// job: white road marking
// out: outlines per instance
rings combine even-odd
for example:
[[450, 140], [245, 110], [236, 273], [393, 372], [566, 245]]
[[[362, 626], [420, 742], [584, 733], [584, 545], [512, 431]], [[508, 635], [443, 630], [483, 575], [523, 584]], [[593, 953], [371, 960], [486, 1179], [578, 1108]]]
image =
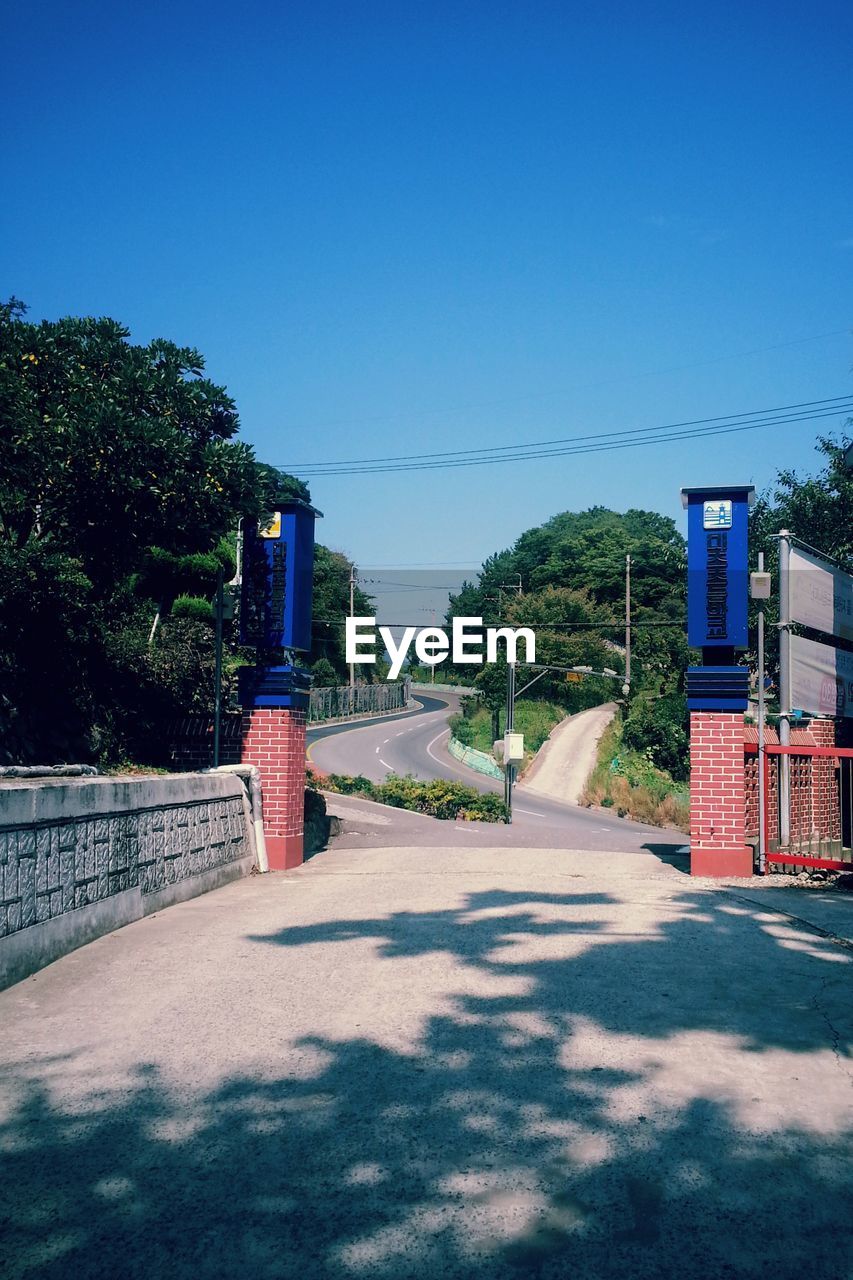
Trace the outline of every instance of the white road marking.
[[380, 755], [380, 763], [386, 768], [393, 772], [393, 767], [383, 760]]
[[541, 818], [546, 818], [547, 815], [538, 812], [525, 809], [517, 806], [513, 806], [513, 812], [523, 813], [531, 816], [535, 816]]
[[378, 755], [381, 749], [381, 746], [377, 746], [376, 750], [375, 748], [375, 753]]
[[389, 738], [391, 737], [387, 738], [383, 741], [382, 745], [386, 745], [391, 739]]
[[434, 761], [440, 765], [445, 763], [433, 754], [431, 747], [442, 737], [449, 734], [449, 729], [442, 729], [431, 741], [426, 747], [426, 752]]

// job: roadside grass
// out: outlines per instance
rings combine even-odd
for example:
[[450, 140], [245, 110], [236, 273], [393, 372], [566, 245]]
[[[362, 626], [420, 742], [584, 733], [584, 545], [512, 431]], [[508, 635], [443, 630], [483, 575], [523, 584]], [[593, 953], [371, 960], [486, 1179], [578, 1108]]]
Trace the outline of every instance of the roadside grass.
[[484, 793], [458, 782], [440, 779], [425, 783], [408, 776], [390, 775], [383, 783], [375, 783], [361, 775], [320, 774], [314, 770], [307, 770], [307, 786], [313, 789], [360, 796], [392, 806], [426, 814], [444, 820], [506, 822], [507, 813], [503, 800], [496, 794]]
[[581, 804], [588, 806], [596, 805], [614, 809], [620, 817], [626, 817], [652, 825], [677, 829], [689, 833], [689, 788], [687, 784], [675, 782], [667, 772], [654, 766], [643, 753], [624, 747], [622, 739], [622, 721], [620, 713], [606, 729], [599, 743], [596, 765], [588, 780], [581, 798]]
[[[555, 703], [520, 699], [515, 705], [515, 731], [524, 734], [525, 764], [532, 758], [546, 740], [554, 727], [564, 719], [567, 713], [564, 708]], [[451, 732], [464, 745], [493, 755], [493, 729], [491, 712], [484, 706], [478, 705], [448, 718]], [[500, 711], [500, 735], [505, 731], [505, 711]]]

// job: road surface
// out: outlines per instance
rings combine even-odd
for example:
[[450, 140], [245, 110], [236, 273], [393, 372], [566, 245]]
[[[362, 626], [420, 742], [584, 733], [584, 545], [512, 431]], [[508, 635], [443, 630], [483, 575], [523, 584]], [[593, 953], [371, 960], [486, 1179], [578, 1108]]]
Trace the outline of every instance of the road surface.
[[[391, 773], [413, 776], [425, 781], [441, 778], [455, 779], [483, 791], [502, 793], [503, 783], [475, 772], [449, 756], [447, 717], [458, 708], [458, 698], [450, 693], [431, 697], [418, 693], [421, 709], [365, 722], [330, 726], [309, 730], [309, 759], [323, 773], [361, 774], [373, 781], [381, 781]], [[512, 827], [500, 829], [493, 824], [463, 824], [473, 841], [477, 836], [472, 827], [485, 827], [490, 842], [505, 845], [638, 852], [652, 848], [666, 856], [687, 845], [684, 833], [631, 822], [600, 811], [576, 807], [547, 797], [516, 791]]]
[[471, 849], [451, 836], [443, 849], [330, 849], [292, 872], [250, 877], [132, 924], [63, 958], [0, 996], [0, 1224], [0, 1272], [10, 1280], [529, 1280], [843, 1280], [851, 1265], [850, 952], [800, 919], [829, 893], [712, 887], [634, 853], [601, 858], [548, 850]]

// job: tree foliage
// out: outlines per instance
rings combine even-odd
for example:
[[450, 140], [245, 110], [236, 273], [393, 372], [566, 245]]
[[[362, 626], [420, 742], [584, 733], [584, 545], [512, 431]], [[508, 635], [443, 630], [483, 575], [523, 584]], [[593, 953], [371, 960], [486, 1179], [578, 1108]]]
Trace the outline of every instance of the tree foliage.
[[239, 517], [259, 518], [285, 496], [309, 497], [304, 484], [256, 461], [248, 444], [235, 439], [239, 424], [234, 402], [224, 389], [204, 376], [204, 360], [196, 350], [159, 339], [146, 345], [131, 344], [128, 330], [112, 319], [75, 318], [29, 323], [23, 305], [14, 298], [0, 308], [0, 751], [6, 760], [29, 761], [115, 756], [157, 740], [157, 716], [210, 704], [214, 637], [199, 605], [186, 608], [148, 644], [155, 609], [167, 612], [178, 595], [210, 598], [218, 569], [233, 574], [233, 535]]

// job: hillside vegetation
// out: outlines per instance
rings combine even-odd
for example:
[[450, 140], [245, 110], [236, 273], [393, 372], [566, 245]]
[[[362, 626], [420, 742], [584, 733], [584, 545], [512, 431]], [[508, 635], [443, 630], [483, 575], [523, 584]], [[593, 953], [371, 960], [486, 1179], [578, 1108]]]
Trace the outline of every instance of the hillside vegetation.
[[[537, 631], [537, 663], [615, 670], [617, 679], [589, 676], [567, 681], [565, 674], [544, 675], [517, 706], [517, 728], [523, 732], [520, 716], [537, 717], [549, 726], [539, 744], [561, 716], [619, 697], [625, 668], [624, 629], [626, 556], [630, 555], [633, 634], [631, 691], [624, 724], [625, 744], [646, 753], [650, 762], [680, 780], [686, 779], [688, 736], [683, 682], [689, 654], [684, 633], [687, 547], [673, 520], [653, 512], [632, 509], [622, 514], [599, 506], [580, 513], [565, 512], [522, 534], [512, 547], [487, 558], [476, 582], [467, 583], [452, 600], [448, 616], [482, 616], [487, 624], [529, 625]], [[502, 729], [506, 690], [505, 663], [484, 667], [474, 679], [485, 710], [468, 716], [473, 745], [488, 747]], [[519, 666], [519, 686], [535, 674]], [[551, 708], [541, 713], [521, 711], [525, 705]]]

